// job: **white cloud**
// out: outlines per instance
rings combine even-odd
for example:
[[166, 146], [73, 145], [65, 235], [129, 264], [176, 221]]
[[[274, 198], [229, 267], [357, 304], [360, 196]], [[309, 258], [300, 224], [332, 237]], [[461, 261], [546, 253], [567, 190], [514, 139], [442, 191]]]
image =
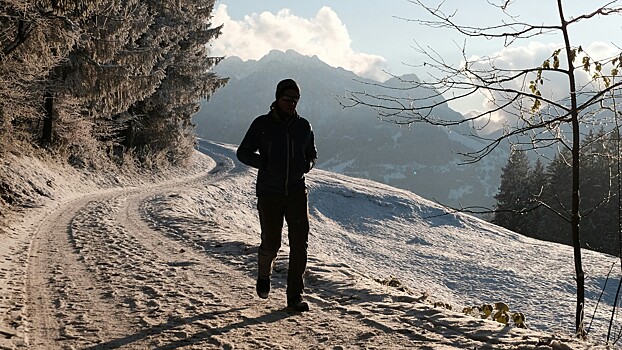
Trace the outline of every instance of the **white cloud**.
[[313, 18], [303, 18], [295, 15], [288, 9], [282, 9], [275, 14], [266, 11], [259, 14], [246, 15], [242, 20], [234, 20], [228, 14], [226, 5], [222, 4], [217, 7], [212, 21], [214, 25], [224, 24], [221, 36], [212, 43], [212, 51], [214, 55], [237, 56], [244, 60], [261, 58], [271, 50], [276, 49], [283, 51], [292, 49], [304, 55], [317, 55], [321, 60], [334, 67], [341, 67], [362, 76], [378, 80], [384, 80], [388, 77], [383, 71], [386, 61], [382, 56], [357, 52], [351, 46], [352, 42], [346, 27], [335, 12], [329, 7], [322, 7]]

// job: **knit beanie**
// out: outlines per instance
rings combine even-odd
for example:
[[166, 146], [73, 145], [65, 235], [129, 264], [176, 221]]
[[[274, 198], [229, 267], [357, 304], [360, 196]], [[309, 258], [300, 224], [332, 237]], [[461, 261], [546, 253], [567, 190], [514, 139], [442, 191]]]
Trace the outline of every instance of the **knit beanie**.
[[296, 82], [292, 79], [284, 79], [277, 84], [275, 96], [277, 100], [281, 97], [284, 91], [289, 90], [296, 90], [299, 94], [300, 92], [300, 88]]

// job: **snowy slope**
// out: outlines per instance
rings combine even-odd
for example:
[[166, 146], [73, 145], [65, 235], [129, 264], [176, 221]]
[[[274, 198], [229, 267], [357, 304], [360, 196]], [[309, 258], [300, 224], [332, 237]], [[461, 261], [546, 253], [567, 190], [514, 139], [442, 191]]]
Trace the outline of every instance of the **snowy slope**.
[[[517, 234], [468, 215], [447, 213], [443, 208], [408, 191], [394, 188], [380, 183], [341, 175], [314, 169], [308, 177], [310, 190], [310, 213], [312, 217], [312, 237], [309, 245], [312, 254], [347, 265], [376, 279], [397, 278], [413, 291], [420, 293], [425, 292], [461, 311], [465, 307], [501, 301], [509, 305], [511, 309], [525, 314], [531, 327], [548, 331], [572, 332], [574, 325], [575, 296], [574, 259], [571, 247], [537, 240]], [[617, 258], [583, 249], [583, 264], [586, 275], [586, 320], [589, 324], [609, 270]], [[592, 328], [593, 335], [605, 336], [616, 286], [610, 281], [600, 303]], [[248, 196], [253, 196], [252, 169], [240, 188], [245, 190], [230, 200], [248, 206]], [[235, 160], [233, 146], [201, 143], [202, 150], [209, 154], [216, 150]], [[249, 235], [253, 237], [258, 229], [253, 208], [244, 211], [244, 221], [253, 222]]]
[[[9, 179], [31, 197], [0, 233], [0, 349], [388, 349], [602, 349], [615, 288], [608, 286], [590, 333], [590, 340], [602, 343], [598, 347], [572, 338], [574, 303], [573, 256], [570, 248], [526, 238], [469, 216], [447, 213], [439, 206], [412, 193], [373, 182], [314, 169], [309, 175], [311, 231], [306, 297], [313, 310], [305, 314], [293, 314], [284, 309], [288, 247], [286, 239], [277, 261], [270, 298], [264, 301], [255, 296], [256, 256], [259, 232], [254, 191], [255, 171], [235, 160], [235, 146], [201, 141], [200, 150], [191, 168], [166, 170], [153, 176], [109, 173], [101, 176], [60, 165], [25, 160], [11, 168]], [[618, 260], [604, 255], [583, 251], [588, 290], [587, 322], [591, 317], [609, 268]], [[466, 316], [462, 308], [497, 302], [507, 303], [511, 312], [525, 313], [528, 330], [482, 318], [479, 312]], [[617, 280], [618, 266], [610, 279]]]

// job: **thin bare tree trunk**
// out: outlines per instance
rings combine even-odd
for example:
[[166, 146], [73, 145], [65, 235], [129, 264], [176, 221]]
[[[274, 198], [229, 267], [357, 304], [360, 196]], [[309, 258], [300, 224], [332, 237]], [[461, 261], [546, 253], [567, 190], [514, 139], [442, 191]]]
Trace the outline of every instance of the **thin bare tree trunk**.
[[585, 304], [585, 278], [582, 266], [580, 229], [580, 194], [579, 190], [580, 180], [580, 125], [577, 107], [576, 85], [574, 73], [574, 59], [568, 31], [568, 24], [564, 17], [562, 0], [557, 1], [561, 24], [561, 30], [563, 34], [565, 45], [565, 49], [568, 62], [568, 72], [571, 107], [572, 145], [572, 195], [571, 218], [571, 228], [574, 253], [575, 270], [577, 287], [575, 325], [576, 335], [585, 336], [583, 321]]
[[41, 139], [41, 143], [42, 147], [46, 148], [50, 146], [52, 142], [53, 122], [53, 98], [50, 92], [46, 90], [44, 97], [44, 105], [45, 113], [43, 121], [43, 126]]

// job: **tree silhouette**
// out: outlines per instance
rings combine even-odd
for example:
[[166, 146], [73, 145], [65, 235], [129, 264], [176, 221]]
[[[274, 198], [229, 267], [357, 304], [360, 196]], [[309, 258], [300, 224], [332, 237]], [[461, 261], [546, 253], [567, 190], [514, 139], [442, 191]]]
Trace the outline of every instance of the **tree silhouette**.
[[497, 205], [492, 222], [496, 224], [520, 233], [526, 234], [529, 229], [529, 225], [526, 214], [533, 209], [534, 205], [531, 199], [532, 195], [529, 191], [530, 187], [530, 179], [531, 169], [526, 152], [519, 150], [512, 152], [505, 167], [502, 169], [500, 189], [498, 194], [494, 197], [497, 199]]
[[[499, 23], [479, 27], [459, 23], [458, 11], [445, 12], [446, 4], [430, 6], [423, 0], [410, 0], [431, 19], [404, 19], [427, 27], [452, 30], [465, 38], [465, 43], [460, 47], [463, 61], [459, 66], [448, 62], [433, 48], [416, 46], [417, 50], [427, 58], [420, 66], [428, 71], [429, 78], [409, 80], [410, 89], [428, 90], [428, 94], [411, 97], [397, 94], [405, 91], [386, 86], [386, 94], [372, 95], [363, 91], [352, 91], [343, 103], [347, 107], [363, 105], [377, 109], [382, 119], [402, 124], [423, 123], [447, 127], [470, 123], [478, 128], [493, 122], [495, 115], [503, 112], [505, 119], [501, 132], [485, 139], [486, 146], [474, 152], [463, 154], [466, 163], [476, 162], [489, 154], [502, 143], [511, 142], [515, 147], [537, 151], [554, 146], [561, 152], [567, 150], [570, 154], [568, 159], [571, 165], [571, 204], [567, 211], [556, 213], [568, 222], [574, 250], [574, 264], [577, 289], [575, 327], [578, 336], [585, 336], [584, 317], [585, 277], [582, 265], [580, 220], [582, 215], [580, 205], [580, 151], [583, 128], [616, 116], [605, 112], [616, 99], [611, 97], [622, 84], [618, 77], [622, 61], [622, 52], [603, 59], [593, 57], [584, 48], [571, 42], [571, 27], [590, 20], [598, 27], [597, 19], [622, 13], [622, 7], [614, 0], [601, 5], [590, 5], [594, 9], [567, 19], [562, 0], [555, 1], [558, 22], [551, 24], [521, 22], [519, 16], [510, 13], [516, 2], [488, 0], [487, 4], [499, 10]], [[538, 65], [523, 67], [508, 66], [496, 57], [468, 57], [466, 41], [480, 39], [502, 41], [503, 49], [507, 49], [523, 39], [530, 39], [549, 34], [558, 34], [563, 43]], [[477, 94], [487, 97], [488, 109], [460, 120], [447, 120], [435, 111], [448, 102], [467, 98]], [[561, 81], [566, 92], [555, 93], [553, 87]], [[468, 7], [479, 6], [469, 1]]]

